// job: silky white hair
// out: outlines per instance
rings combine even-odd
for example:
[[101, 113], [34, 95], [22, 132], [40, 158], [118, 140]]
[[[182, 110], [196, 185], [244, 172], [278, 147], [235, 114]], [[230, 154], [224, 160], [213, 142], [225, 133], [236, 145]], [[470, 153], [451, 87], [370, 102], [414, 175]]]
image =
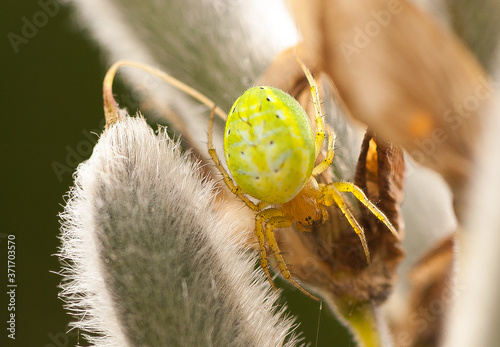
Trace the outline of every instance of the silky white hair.
[[133, 118], [126, 116], [102, 133], [90, 159], [79, 166], [75, 175], [75, 181], [62, 216], [62, 245], [58, 254], [63, 264], [62, 297], [71, 313], [79, 319], [73, 324], [93, 346], [291, 346], [299, 342], [292, 332], [294, 322], [273, 306], [278, 296], [270, 288], [261, 272], [254, 271], [255, 260], [242, 250], [242, 245], [230, 238], [232, 226], [222, 218], [214, 205], [214, 184], [208, 179], [203, 178], [200, 168], [167, 134], [162, 126], [156, 135], [142, 117]]

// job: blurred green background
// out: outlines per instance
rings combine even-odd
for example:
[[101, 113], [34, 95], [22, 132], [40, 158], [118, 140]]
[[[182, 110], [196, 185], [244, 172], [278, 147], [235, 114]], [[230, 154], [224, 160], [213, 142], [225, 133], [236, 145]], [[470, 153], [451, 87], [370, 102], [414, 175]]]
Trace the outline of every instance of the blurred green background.
[[[58, 214], [63, 210], [64, 196], [72, 184], [72, 174], [79, 163], [89, 157], [94, 143], [103, 127], [102, 96], [101, 89], [106, 64], [95, 44], [88, 40], [88, 32], [75, 26], [69, 9], [61, 5], [54, 15], [40, 15], [42, 9], [38, 1], [6, 2], [1, 11], [0, 32], [2, 39], [0, 59], [1, 79], [2, 132], [0, 138], [4, 161], [1, 167], [2, 196], [0, 242], [0, 281], [2, 294], [0, 298], [0, 346], [73, 346], [79, 343], [85, 345], [76, 331], [68, 332], [67, 324], [70, 319], [63, 309], [63, 304], [58, 298], [59, 266], [57, 257], [59, 227]], [[8, 340], [6, 329], [8, 297], [6, 293], [7, 265], [7, 235], [15, 235], [16, 249], [16, 340]], [[287, 292], [288, 303], [293, 314], [297, 315], [307, 340], [314, 346], [318, 324], [318, 305], [296, 292]], [[322, 312], [318, 346], [352, 346], [348, 333], [335, 322], [325, 307]]]

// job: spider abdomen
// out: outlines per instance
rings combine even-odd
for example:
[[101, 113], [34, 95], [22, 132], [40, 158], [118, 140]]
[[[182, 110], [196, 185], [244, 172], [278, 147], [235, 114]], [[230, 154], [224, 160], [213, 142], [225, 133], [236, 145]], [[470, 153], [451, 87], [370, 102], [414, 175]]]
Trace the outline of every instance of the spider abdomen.
[[224, 145], [226, 161], [235, 182], [247, 193], [257, 199], [271, 203], [284, 203], [292, 199], [304, 186], [311, 175], [315, 159], [314, 136], [308, 116], [297, 101], [290, 95], [278, 89], [270, 87], [252, 87], [236, 100], [230, 112], [226, 125], [224, 137]]

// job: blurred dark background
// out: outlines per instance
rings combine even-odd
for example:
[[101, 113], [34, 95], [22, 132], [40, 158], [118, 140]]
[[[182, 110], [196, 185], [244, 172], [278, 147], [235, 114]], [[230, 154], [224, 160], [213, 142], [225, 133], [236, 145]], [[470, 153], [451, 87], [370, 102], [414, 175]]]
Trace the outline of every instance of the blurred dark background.
[[[24, 1], [5, 3], [1, 11], [0, 32], [2, 39], [0, 55], [1, 85], [0, 95], [2, 118], [1, 148], [4, 161], [1, 166], [2, 198], [0, 225], [0, 291], [0, 346], [72, 346], [87, 343], [78, 338], [78, 332], [68, 330], [69, 317], [63, 309], [63, 302], [58, 299], [58, 284], [61, 278], [56, 273], [60, 266], [57, 258], [59, 226], [58, 215], [63, 209], [65, 195], [72, 183], [72, 175], [77, 165], [90, 156], [94, 144], [103, 128], [102, 93], [101, 89], [106, 64], [95, 44], [88, 39], [89, 33], [75, 26], [70, 10], [59, 3], [58, 10], [48, 11], [37, 1]], [[314, 344], [318, 325], [318, 305], [296, 292], [286, 292], [291, 311], [298, 316], [307, 339]], [[7, 235], [15, 235], [16, 340], [7, 339], [8, 302], [7, 289]], [[332, 316], [324, 309], [321, 315], [319, 346], [351, 346], [347, 332], [334, 323]]]
[[[57, 297], [60, 276], [52, 272], [59, 270], [59, 263], [54, 255], [57, 251], [59, 227], [58, 214], [62, 211], [63, 197], [72, 183], [72, 174], [78, 163], [89, 157], [93, 145], [98, 137], [91, 132], [99, 133], [102, 117], [102, 99], [101, 86], [104, 69], [101, 65], [97, 47], [86, 39], [86, 35], [74, 26], [68, 9], [60, 5], [56, 13], [49, 13], [42, 8], [38, 1], [24, 1], [6, 1], [1, 11], [1, 81], [2, 131], [0, 139], [4, 161], [1, 167], [2, 196], [0, 240], [0, 273], [1, 292], [0, 315], [1, 319], [0, 346], [74, 346], [77, 342], [76, 332], [66, 333], [69, 319], [63, 309], [63, 304]], [[6, 287], [7, 269], [7, 238], [10, 234], [15, 235], [16, 257], [16, 341], [7, 339], [6, 323], [8, 319]]]

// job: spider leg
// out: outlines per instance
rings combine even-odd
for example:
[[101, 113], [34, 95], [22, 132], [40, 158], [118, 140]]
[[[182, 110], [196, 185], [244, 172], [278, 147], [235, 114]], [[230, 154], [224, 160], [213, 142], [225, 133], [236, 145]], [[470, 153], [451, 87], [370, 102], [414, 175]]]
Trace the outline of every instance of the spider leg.
[[328, 133], [328, 146], [327, 153], [325, 159], [321, 162], [313, 169], [312, 174], [314, 176], [316, 176], [321, 173], [325, 171], [331, 164], [333, 160], [334, 155], [334, 151], [333, 149], [336, 136], [333, 131], [332, 129], [325, 125], [326, 129]]
[[226, 113], [218, 107], [214, 106], [214, 102], [207, 97], [186, 84], [178, 80], [166, 73], [158, 69], [148, 65], [132, 61], [124, 60], [118, 61], [109, 68], [105, 76], [103, 84], [104, 109], [107, 126], [114, 123], [119, 118], [118, 107], [114, 99], [112, 89], [113, 81], [118, 69], [123, 66], [133, 67], [147, 72], [161, 79], [170, 85], [190, 96], [209, 107], [215, 107], [215, 113], [224, 120], [228, 119]]
[[364, 193], [359, 187], [352, 183], [346, 182], [335, 182], [331, 184], [333, 184], [336, 188], [339, 191], [352, 193], [363, 205], [369, 209], [372, 214], [376, 216], [380, 221], [384, 223], [394, 236], [399, 240], [400, 238], [399, 234], [386, 215], [368, 199]]
[[225, 183], [228, 188], [233, 194], [237, 195], [240, 199], [244, 201], [247, 206], [251, 209], [255, 211], [260, 211], [269, 204], [264, 202], [260, 202], [256, 204], [249, 200], [244, 191], [238, 186], [235, 183], [222, 164], [219, 158], [213, 145], [212, 138], [212, 132], [214, 117], [216, 110], [216, 106], [214, 106], [211, 111], [209, 124], [208, 135], [208, 151], [216, 167], [222, 175]]
[[322, 188], [322, 196], [319, 201], [326, 206], [330, 206], [334, 203], [338, 206], [348, 221], [351, 226], [359, 237], [368, 263], [370, 263], [370, 254], [367, 243], [364, 231], [352, 213], [349, 209], [347, 204], [341, 195], [337, 188], [336, 183], [332, 183], [327, 185]]
[[269, 281], [275, 290], [277, 289], [272, 279], [268, 266], [267, 254], [265, 246], [265, 234], [263, 226], [263, 222], [273, 217], [283, 215], [280, 210], [270, 208], [262, 211], [257, 214], [255, 218], [255, 232], [258, 239], [259, 245], [259, 251], [261, 266]]
[[309, 83], [312, 97], [312, 101], [315, 109], [317, 132], [316, 130], [315, 149], [315, 159], [317, 159], [323, 145], [323, 142], [325, 138], [325, 132], [328, 132], [328, 148], [326, 158], [313, 169], [312, 175], [315, 176], [323, 172], [330, 166], [333, 159], [334, 153], [333, 149], [336, 136], [332, 129], [329, 128], [324, 122], [321, 110], [318, 89], [317, 85], [310, 71], [301, 60], [297, 56], [297, 60], [303, 71]]
[[321, 111], [319, 94], [317, 85], [310, 71], [305, 65], [300, 58], [297, 57], [297, 60], [303, 71], [307, 79], [310, 86], [310, 90], [312, 97], [312, 101], [315, 109], [317, 132], [316, 130], [315, 149], [315, 160], [319, 154], [322, 147], [325, 136], [325, 126]]
[[264, 236], [272, 250], [277, 261], [281, 272], [285, 279], [306, 295], [319, 302], [319, 299], [308, 292], [293, 279], [280, 250], [274, 235], [274, 229], [288, 227], [292, 225], [292, 220], [284, 217], [282, 212], [279, 210], [271, 208], [260, 212], [256, 217], [256, 234], [259, 239], [261, 263], [263, 269], [274, 288], [276, 288], [272, 280], [268, 267], [268, 263], [265, 248], [263, 245], [264, 240]]

